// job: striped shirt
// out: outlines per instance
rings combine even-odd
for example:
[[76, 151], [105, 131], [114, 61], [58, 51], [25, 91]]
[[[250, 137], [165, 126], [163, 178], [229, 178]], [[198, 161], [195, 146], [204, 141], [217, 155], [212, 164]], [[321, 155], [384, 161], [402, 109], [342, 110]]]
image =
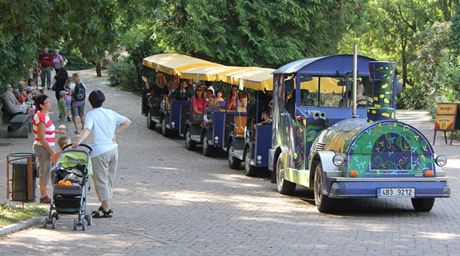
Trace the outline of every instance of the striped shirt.
[[35, 139], [34, 140], [34, 144], [41, 145], [39, 141], [38, 134], [38, 125], [41, 121], [45, 124], [45, 128], [44, 135], [46, 140], [51, 147], [55, 145], [55, 127], [51, 119], [50, 119], [48, 114], [44, 114], [39, 111], [37, 111], [33, 118], [32, 123], [33, 127], [32, 131], [34, 135]]

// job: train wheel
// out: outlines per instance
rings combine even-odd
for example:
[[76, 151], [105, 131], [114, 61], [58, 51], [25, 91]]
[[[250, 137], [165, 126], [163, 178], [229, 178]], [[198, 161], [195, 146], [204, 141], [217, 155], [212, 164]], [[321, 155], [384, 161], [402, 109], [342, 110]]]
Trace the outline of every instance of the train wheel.
[[420, 212], [429, 212], [432, 208], [434, 204], [435, 200], [435, 198], [413, 198], [411, 199], [412, 203], [413, 207], [414, 207], [415, 211]]
[[212, 153], [212, 146], [209, 145], [207, 132], [204, 132], [202, 144], [202, 154], [205, 156], [210, 156]]
[[244, 165], [245, 175], [253, 177], [257, 175], [257, 169], [256, 167], [251, 165], [251, 156], [250, 149], [251, 148], [247, 147], [244, 153]]
[[191, 136], [190, 128], [188, 127], [187, 126], [185, 133], [185, 145], [186, 149], [191, 150], [193, 150], [195, 146], [195, 142], [192, 141]]
[[315, 204], [319, 212], [326, 213], [331, 211], [333, 203], [333, 199], [330, 198], [322, 193], [322, 172], [323, 172], [321, 163], [319, 163], [316, 168], [314, 178], [314, 194]]
[[167, 137], [169, 134], [169, 133], [166, 126], [166, 120], [167, 119], [163, 118], [161, 124], [161, 132], [163, 136]]
[[155, 124], [152, 120], [151, 113], [150, 110], [147, 114], [147, 128], [149, 129], [153, 129], [155, 128]]
[[276, 169], [276, 180], [277, 188], [278, 192], [282, 194], [289, 195], [293, 194], [295, 190], [296, 184], [291, 182], [284, 179], [284, 172], [283, 170], [285, 166], [282, 156], [283, 155], [280, 155], [277, 160]]
[[232, 169], [239, 169], [241, 165], [241, 160], [233, 156], [233, 154], [234, 150], [235, 150], [233, 145], [231, 141], [228, 150], [228, 159], [229, 167]]

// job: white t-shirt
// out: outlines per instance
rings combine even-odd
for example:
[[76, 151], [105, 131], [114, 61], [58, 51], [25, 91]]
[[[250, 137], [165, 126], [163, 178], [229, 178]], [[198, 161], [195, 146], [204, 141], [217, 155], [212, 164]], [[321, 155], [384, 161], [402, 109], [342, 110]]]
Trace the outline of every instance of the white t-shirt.
[[117, 144], [113, 142], [114, 137], [116, 128], [128, 118], [119, 114], [112, 110], [100, 107], [92, 110], [87, 113], [85, 119], [85, 124], [84, 128], [90, 129], [93, 141], [91, 145], [93, 150], [91, 153], [91, 157], [95, 157], [111, 150], [117, 147]]

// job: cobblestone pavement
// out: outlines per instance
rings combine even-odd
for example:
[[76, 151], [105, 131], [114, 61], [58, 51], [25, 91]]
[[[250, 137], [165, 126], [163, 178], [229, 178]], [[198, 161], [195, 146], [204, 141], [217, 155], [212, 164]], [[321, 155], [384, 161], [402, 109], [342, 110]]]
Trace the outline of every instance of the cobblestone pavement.
[[[347, 200], [340, 205], [343, 210], [335, 214], [319, 214], [312, 201], [312, 194], [300, 189], [294, 197], [284, 196], [277, 193], [274, 185], [264, 178], [251, 178], [244, 176], [242, 172], [229, 169], [225, 157], [210, 158], [202, 156], [199, 152], [187, 152], [181, 139], [163, 138], [159, 133], [146, 128], [145, 119], [140, 113], [140, 100], [138, 96], [108, 87], [106, 77], [96, 78], [92, 72], [85, 71], [82, 77], [90, 89], [99, 88], [108, 94], [106, 105], [129, 117], [133, 121], [132, 128], [120, 138], [120, 160], [113, 208], [115, 213], [113, 219], [98, 219], [85, 231], [72, 231], [72, 219], [64, 217], [59, 220], [56, 231], [37, 227], [0, 238], [1, 255], [81, 255], [99, 253], [107, 255], [342, 255], [460, 255], [460, 207], [458, 190], [460, 173], [460, 145], [445, 146], [439, 136], [436, 151], [449, 157], [447, 172], [452, 192], [451, 199], [438, 199], [431, 213], [414, 213], [409, 200]], [[420, 129], [431, 139], [433, 126], [425, 112], [399, 111], [399, 117]], [[5, 157], [9, 152], [30, 151], [31, 138], [27, 139], [1, 140], [11, 145], [0, 147], [1, 166], [5, 166]], [[89, 191], [89, 210], [97, 208], [94, 191]], [[3, 171], [0, 175], [0, 195], [3, 201], [5, 177]]]

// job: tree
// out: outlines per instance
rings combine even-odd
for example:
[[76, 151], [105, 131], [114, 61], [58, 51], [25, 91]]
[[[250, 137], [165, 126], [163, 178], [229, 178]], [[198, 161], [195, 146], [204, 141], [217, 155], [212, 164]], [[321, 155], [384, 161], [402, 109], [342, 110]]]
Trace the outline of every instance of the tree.
[[341, 36], [345, 31], [347, 21], [352, 18], [355, 5], [360, 1], [348, 0], [337, 1], [329, 0], [318, 1], [314, 0], [303, 1], [291, 0], [274, 2], [266, 0], [249, 1], [241, 0], [221, 0], [217, 1], [205, 0], [192, 0], [188, 1], [174, 0], [160, 4], [154, 15], [154, 41], [160, 49], [180, 52], [230, 65], [254, 65], [270, 67], [277, 67], [296, 59], [334, 53]]
[[68, 33], [62, 33], [63, 39], [68, 47], [78, 49], [84, 58], [96, 65], [97, 76], [101, 76], [101, 62], [103, 58], [105, 50], [112, 51], [116, 48], [118, 38], [117, 27], [119, 26], [118, 19], [119, 6], [117, 1], [105, 0], [91, 1], [93, 0], [69, 1], [62, 1], [59, 3], [63, 13], [62, 22]]
[[0, 60], [0, 86], [4, 86], [5, 82], [15, 84], [19, 79], [23, 79], [27, 73], [31, 65], [37, 58], [38, 53], [41, 48], [47, 46], [57, 38], [52, 32], [53, 17], [49, 15], [41, 15], [44, 13], [53, 13], [54, 9], [54, 1], [48, 0], [41, 1], [39, 5], [33, 2], [25, 0], [17, 0], [15, 1], [0, 1]]

